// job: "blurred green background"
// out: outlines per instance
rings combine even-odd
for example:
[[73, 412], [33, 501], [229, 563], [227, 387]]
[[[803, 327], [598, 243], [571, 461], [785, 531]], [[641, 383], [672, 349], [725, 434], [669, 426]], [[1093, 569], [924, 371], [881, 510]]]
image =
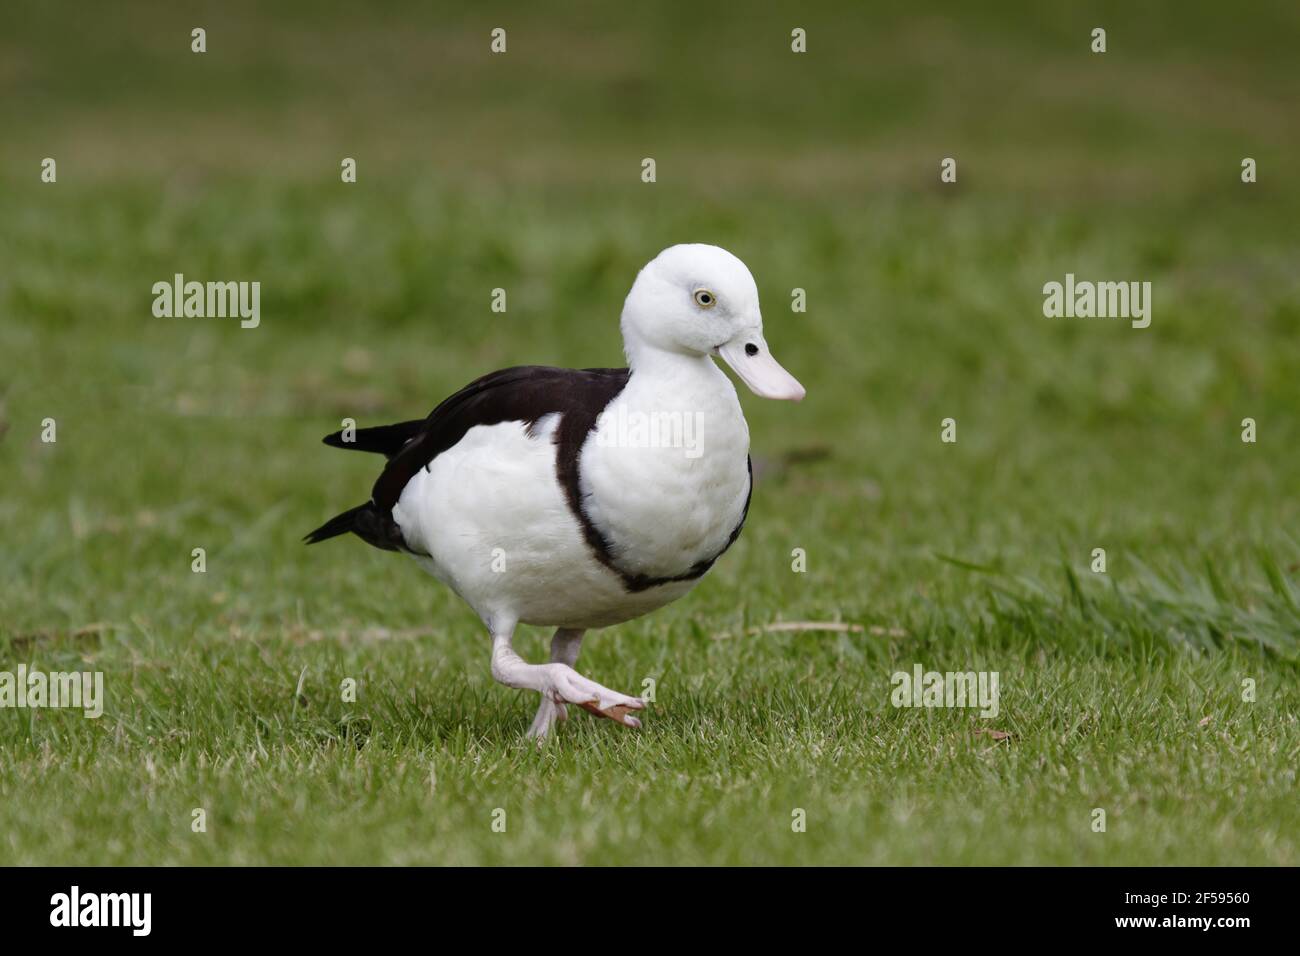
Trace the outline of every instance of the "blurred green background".
[[[0, 711], [0, 863], [481, 862], [1296, 863], [1298, 512], [1300, 384], [1299, 7], [1287, 1], [1235, 7], [1206, 3], [1009, 4], [567, 5], [18, 3], [5, 12], [0, 71], [0, 666], [104, 669], [110, 703], [99, 722], [62, 712]], [[810, 392], [799, 407], [743, 397], [760, 471], [753, 509], [742, 539], [689, 599], [587, 641], [583, 673], [625, 691], [654, 675], [661, 695], [642, 735], [577, 717], [544, 755], [516, 744], [536, 701], [492, 685], [479, 623], [448, 591], [397, 559], [349, 541], [305, 551], [300, 535], [366, 495], [377, 463], [318, 444], [347, 415], [366, 425], [416, 417], [478, 374], [511, 364], [620, 365], [617, 315], [637, 268], [672, 242], [716, 242], [741, 256], [760, 283], [769, 343]], [[966, 713], [890, 709], [889, 673], [913, 666], [1002, 671], [1004, 742], [990, 743]], [[1043, 318], [1041, 286], [1072, 271], [1081, 279], [1151, 281], [1153, 324]], [[193, 279], [261, 281], [261, 321], [153, 318], [151, 285], [180, 272]], [[777, 620], [851, 621], [850, 633], [748, 633]], [[517, 814], [509, 839], [488, 832], [494, 806]], [[1090, 809], [1111, 807], [1111, 833], [1090, 832]], [[809, 832], [791, 836], [790, 807], [810, 809]], [[209, 808], [211, 832], [191, 834], [190, 809]], [[337, 700], [345, 676], [363, 681], [357, 704]], [[952, 156], [959, 182], [940, 184], [939, 160]], [[1107, 548], [1108, 574], [1088, 570], [1094, 547]], [[492, 28], [507, 29], [507, 53], [488, 52]], [[807, 549], [808, 574], [790, 573], [793, 547]], [[192, 548], [207, 548], [208, 572], [190, 573]], [[58, 183], [40, 182], [42, 158], [57, 159]], [[945, 417], [958, 420], [958, 443], [938, 441]], [[1242, 158], [1258, 161], [1259, 182], [1240, 182]], [[342, 158], [357, 159], [358, 182], [340, 182]], [[1107, 53], [1089, 52], [1095, 26], [1107, 29]], [[1240, 441], [1242, 418], [1257, 420], [1258, 443]], [[207, 53], [190, 52], [192, 28], [207, 30]], [[490, 312], [495, 287], [508, 290], [508, 313]], [[807, 54], [790, 52], [793, 28], [807, 30]], [[39, 441], [44, 418], [57, 420], [57, 444]], [[807, 290], [807, 313], [790, 312], [793, 288]], [[656, 159], [657, 183], [640, 181], [642, 158]]]

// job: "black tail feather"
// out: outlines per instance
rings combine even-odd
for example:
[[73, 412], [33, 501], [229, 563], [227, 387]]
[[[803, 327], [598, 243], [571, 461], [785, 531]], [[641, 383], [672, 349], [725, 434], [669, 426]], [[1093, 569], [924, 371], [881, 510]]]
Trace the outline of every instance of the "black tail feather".
[[360, 513], [372, 506], [368, 502], [344, 512], [334, 517], [304, 537], [304, 541], [308, 544], [314, 544], [353, 531]]
[[407, 442], [418, 434], [425, 421], [420, 419], [388, 425], [354, 429], [345, 437], [345, 432], [341, 430], [324, 437], [323, 442], [330, 446], [345, 449], [379, 453], [391, 458], [398, 453]]
[[371, 501], [335, 516], [303, 538], [307, 544], [318, 543], [350, 532], [355, 534], [371, 545], [384, 550], [395, 551], [408, 550], [400, 530], [392, 519], [391, 514], [382, 513]]

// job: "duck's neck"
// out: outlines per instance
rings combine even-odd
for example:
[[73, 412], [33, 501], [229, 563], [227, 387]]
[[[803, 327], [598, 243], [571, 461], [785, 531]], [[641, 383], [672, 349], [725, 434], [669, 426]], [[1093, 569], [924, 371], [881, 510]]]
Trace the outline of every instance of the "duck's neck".
[[668, 407], [698, 406], [716, 400], [735, 402], [735, 391], [727, 377], [707, 355], [669, 351], [639, 343], [628, 343], [627, 356], [631, 375], [627, 389], [643, 399], [650, 399]]

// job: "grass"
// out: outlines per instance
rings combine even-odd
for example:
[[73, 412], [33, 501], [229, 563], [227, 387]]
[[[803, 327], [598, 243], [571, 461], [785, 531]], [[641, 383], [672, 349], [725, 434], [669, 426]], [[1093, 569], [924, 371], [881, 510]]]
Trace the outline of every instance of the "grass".
[[[6, 146], [0, 157], [0, 583], [0, 669], [103, 670], [108, 703], [98, 721], [68, 711], [0, 710], [0, 863], [486, 863], [1297, 864], [1300, 689], [1300, 505], [1300, 286], [1294, 270], [1300, 191], [1283, 173], [1297, 152], [1292, 6], [1278, 2], [1245, 19], [1208, 4], [1159, 12], [1104, 11], [1112, 52], [1086, 55], [1087, 23], [1029, 6], [1005, 19], [953, 5], [920, 19], [903, 8], [811, 10], [807, 58], [787, 54], [787, 16], [732, 22], [694, 4], [686, 33], [648, 14], [503, 12], [511, 53], [489, 61], [486, 20], [414, 6], [375, 19], [342, 5], [321, 19], [223, 5], [145, 17], [142, 7], [62, 19], [57, 4], [32, 7], [0, 42]], [[760, 472], [742, 538], [692, 595], [652, 616], [588, 637], [582, 672], [623, 691], [656, 681], [656, 702], [639, 734], [576, 714], [543, 752], [518, 742], [537, 702], [491, 682], [480, 624], [449, 592], [401, 559], [350, 541], [305, 550], [298, 537], [368, 489], [375, 462], [318, 444], [347, 415], [366, 425], [416, 416], [475, 375], [510, 363], [617, 364], [617, 312], [636, 269], [664, 245], [707, 240], [734, 249], [757, 275], [773, 350], [810, 390], [799, 407], [743, 397]], [[1153, 282], [1153, 326], [1043, 319], [1041, 284], [1065, 275]], [[173, 275], [262, 281], [262, 325], [151, 317], [151, 284]], [[1000, 672], [1001, 714], [890, 707], [891, 674], [913, 667]], [[852, 622], [860, 631], [798, 633], [761, 629], [796, 620]], [[208, 20], [209, 54], [188, 53], [189, 27]], [[937, 186], [942, 155], [960, 158], [958, 187]], [[356, 186], [337, 181], [342, 155], [360, 157]], [[1260, 159], [1260, 183], [1237, 181], [1242, 155]], [[528, 630], [520, 647], [538, 660], [548, 635]], [[57, 186], [37, 180], [45, 155], [59, 159]], [[638, 181], [644, 155], [658, 158], [659, 182]], [[509, 290], [509, 313], [489, 311], [495, 287]], [[793, 287], [808, 290], [808, 312], [789, 312]], [[957, 443], [938, 440], [945, 417], [958, 421]], [[1239, 440], [1244, 417], [1257, 420], [1258, 443]], [[44, 418], [57, 420], [57, 444], [39, 441]], [[207, 573], [190, 572], [193, 548], [206, 548]], [[791, 549], [807, 551], [807, 573], [791, 572]], [[207, 810], [207, 833], [191, 832], [193, 809]]]

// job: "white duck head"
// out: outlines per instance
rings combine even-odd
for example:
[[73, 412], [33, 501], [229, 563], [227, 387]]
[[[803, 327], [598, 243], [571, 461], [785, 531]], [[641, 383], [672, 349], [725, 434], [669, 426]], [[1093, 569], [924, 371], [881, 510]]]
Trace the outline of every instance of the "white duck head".
[[768, 398], [799, 401], [806, 395], [803, 386], [773, 358], [763, 335], [757, 288], [751, 273], [740, 259], [720, 247], [704, 244], [680, 244], [665, 249], [640, 271], [624, 304], [621, 323], [629, 366], [634, 369], [650, 360], [653, 352], [690, 356], [719, 355], [755, 394]]

